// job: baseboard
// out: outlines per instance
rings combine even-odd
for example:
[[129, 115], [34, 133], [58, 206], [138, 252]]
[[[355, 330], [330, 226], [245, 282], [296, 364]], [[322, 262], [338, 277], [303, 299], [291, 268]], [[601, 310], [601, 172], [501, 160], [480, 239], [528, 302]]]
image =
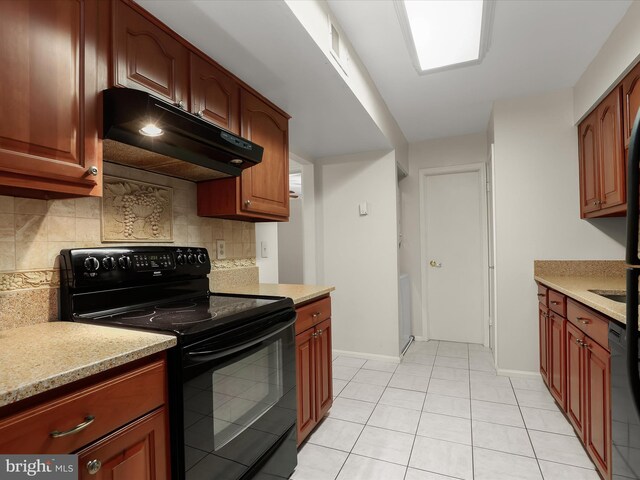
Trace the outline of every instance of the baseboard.
[[333, 355], [342, 355], [361, 358], [365, 359], [381, 361], [395, 363], [400, 363], [400, 359], [399, 356], [395, 357], [393, 356], [374, 354], [359, 352], [339, 350], [333, 349]]
[[505, 376], [524, 377], [530, 378], [533, 377], [537, 377], [541, 374], [538, 372], [534, 372], [517, 370], [503, 369], [497, 369], [497, 374]]

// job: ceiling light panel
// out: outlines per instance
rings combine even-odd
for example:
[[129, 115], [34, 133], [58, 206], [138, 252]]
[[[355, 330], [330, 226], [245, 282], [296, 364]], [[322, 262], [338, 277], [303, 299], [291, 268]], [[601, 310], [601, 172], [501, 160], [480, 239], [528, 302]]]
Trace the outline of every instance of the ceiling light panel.
[[483, 57], [488, 45], [487, 32], [491, 15], [487, 4], [492, 3], [481, 0], [395, 0], [396, 7], [409, 49], [419, 73], [472, 63], [478, 63]]

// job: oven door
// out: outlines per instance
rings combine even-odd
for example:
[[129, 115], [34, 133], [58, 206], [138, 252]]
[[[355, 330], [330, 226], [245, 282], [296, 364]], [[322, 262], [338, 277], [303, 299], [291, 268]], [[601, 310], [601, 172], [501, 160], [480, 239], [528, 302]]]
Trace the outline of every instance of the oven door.
[[255, 323], [251, 329], [240, 331], [228, 336], [222, 349], [220, 338], [190, 346], [183, 351], [182, 366], [184, 453], [185, 479], [210, 480], [257, 478], [289, 478], [296, 465], [296, 395], [294, 309]]

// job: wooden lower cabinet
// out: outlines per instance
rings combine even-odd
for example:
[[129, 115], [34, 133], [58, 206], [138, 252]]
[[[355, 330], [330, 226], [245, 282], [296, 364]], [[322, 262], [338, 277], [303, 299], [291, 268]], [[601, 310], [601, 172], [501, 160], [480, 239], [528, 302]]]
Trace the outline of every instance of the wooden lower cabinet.
[[[611, 411], [610, 388], [610, 357], [606, 337], [603, 332], [607, 325], [607, 320], [587, 307], [570, 300], [566, 319], [549, 309], [548, 322], [543, 322], [544, 305], [539, 307], [541, 346], [543, 338], [548, 338], [547, 353], [546, 359], [541, 350], [540, 369], [542, 377], [546, 382], [543, 365], [546, 360], [548, 377], [548, 387], [550, 392], [562, 408], [595, 465], [601, 476], [606, 480], [611, 479]], [[561, 295], [550, 290], [550, 294]]]
[[553, 312], [549, 312], [549, 358], [548, 362], [549, 372], [549, 388], [553, 396], [562, 408], [566, 408], [566, 371], [565, 348], [565, 328], [566, 319]]
[[0, 452], [7, 454], [79, 454], [79, 479], [140, 480], [164, 480], [170, 478], [166, 370], [166, 358], [161, 354], [81, 380], [75, 384], [65, 386], [43, 395], [39, 400], [31, 398], [0, 408]]
[[588, 451], [597, 468], [605, 478], [610, 478], [611, 470], [611, 416], [610, 393], [610, 353], [587, 337], [585, 341], [585, 369], [586, 379], [585, 386], [586, 420], [586, 434], [585, 443]]
[[567, 382], [567, 405], [566, 412], [569, 419], [580, 438], [584, 441], [585, 435], [585, 403], [584, 392], [586, 391], [585, 384], [585, 367], [584, 348], [583, 346], [585, 338], [583, 333], [571, 324], [568, 323], [566, 333], [566, 360]]
[[298, 309], [298, 322], [305, 322], [310, 312], [316, 323], [296, 335], [297, 404], [298, 408], [297, 429], [297, 444], [301, 444], [329, 410], [333, 402], [332, 373], [332, 343], [331, 339], [332, 331], [330, 313], [330, 306], [328, 297]]
[[548, 361], [549, 351], [548, 347], [549, 339], [548, 335], [549, 331], [548, 325], [549, 319], [548, 308], [540, 303], [539, 306], [539, 354], [540, 372], [544, 382], [548, 385], [549, 381], [549, 376]]
[[164, 407], [161, 408], [130, 424], [78, 453], [79, 459], [79, 478], [83, 480], [98, 479], [121, 480], [164, 480], [169, 478], [166, 432], [165, 424], [167, 415]]

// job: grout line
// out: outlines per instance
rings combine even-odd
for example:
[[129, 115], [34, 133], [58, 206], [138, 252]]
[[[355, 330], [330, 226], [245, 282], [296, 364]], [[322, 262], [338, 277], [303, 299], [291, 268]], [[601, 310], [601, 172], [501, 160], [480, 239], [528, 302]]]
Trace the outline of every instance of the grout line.
[[523, 415], [518, 398], [515, 391], [515, 387], [514, 387], [510, 377], [509, 377], [509, 383], [511, 386], [518, 408], [520, 414], [527, 434], [527, 438], [528, 438], [535, 458], [537, 463], [541, 478], [544, 478], [542, 470], [538, 456], [530, 436], [529, 430], [526, 425], [526, 422]]
[[[472, 479], [475, 478], [475, 464], [474, 451], [473, 428], [473, 413], [472, 404], [471, 375], [469, 372], [469, 406], [470, 420], [469, 418], [470, 425], [471, 447], [471, 463], [472, 469], [471, 473]], [[471, 366], [471, 361], [469, 358], [468, 362], [469, 366], [469, 371]], [[467, 345], [467, 351], [468, 349], [468, 343]]]

